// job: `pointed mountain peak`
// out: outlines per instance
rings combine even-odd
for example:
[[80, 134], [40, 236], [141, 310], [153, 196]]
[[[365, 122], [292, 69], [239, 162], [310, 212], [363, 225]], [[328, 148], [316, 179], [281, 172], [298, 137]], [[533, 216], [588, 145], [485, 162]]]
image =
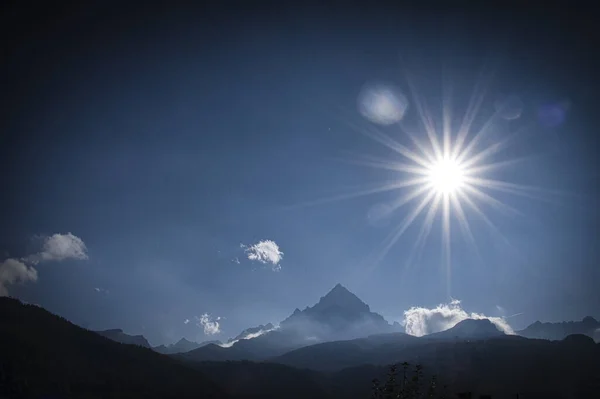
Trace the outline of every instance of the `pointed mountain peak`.
[[340, 283], [337, 283], [332, 289], [330, 292], [330, 293], [335, 292], [345, 292], [350, 293], [350, 291]]
[[328, 292], [324, 297], [323, 296], [315, 307], [320, 307], [337, 306], [347, 308], [353, 308], [360, 311], [370, 311], [368, 306], [354, 294], [342, 285], [338, 283], [335, 287]]
[[188, 344], [194, 344], [196, 343], [188, 340], [184, 337], [180, 339], [175, 345]]
[[325, 297], [333, 296], [348, 295], [355, 296], [355, 295], [342, 285], [343, 284], [338, 283], [327, 293]]

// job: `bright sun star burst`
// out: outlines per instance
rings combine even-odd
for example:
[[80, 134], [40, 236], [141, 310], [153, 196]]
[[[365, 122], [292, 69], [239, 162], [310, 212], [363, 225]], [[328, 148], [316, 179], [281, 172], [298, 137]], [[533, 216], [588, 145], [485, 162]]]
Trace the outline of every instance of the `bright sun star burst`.
[[465, 174], [463, 169], [457, 161], [448, 157], [443, 157], [432, 164], [429, 168], [429, 172], [428, 174], [430, 183], [436, 192], [447, 195], [453, 194], [460, 190], [465, 180]]
[[[556, 192], [492, 178], [489, 173], [518, 163], [528, 158], [496, 160], [497, 156], [513, 142], [523, 130], [511, 132], [507, 129], [499, 140], [489, 140], [490, 131], [497, 126], [504, 126], [500, 121], [510, 119], [504, 116], [506, 105], [497, 104], [495, 113], [476, 131], [472, 132], [472, 125], [483, 102], [483, 86], [477, 85], [459, 126], [453, 126], [451, 112], [452, 100], [448, 91], [443, 85], [441, 123], [437, 124], [417, 91], [413, 81], [407, 76], [410, 92], [421, 127], [418, 132], [405, 129], [399, 119], [395, 125], [389, 124], [390, 104], [399, 104], [402, 108], [398, 114], [403, 116], [408, 107], [408, 98], [401, 93], [396, 94], [390, 89], [385, 89], [386, 101], [380, 101], [381, 84], [365, 88], [363, 98], [359, 97], [359, 108], [363, 116], [375, 123], [397, 128], [397, 139], [380, 130], [376, 126], [350, 123], [350, 118], [345, 118], [346, 122], [359, 132], [394, 151], [399, 159], [383, 159], [365, 155], [352, 157], [351, 163], [393, 171], [398, 174], [396, 179], [347, 193], [302, 204], [299, 206], [309, 206], [398, 190], [398, 195], [394, 200], [375, 205], [369, 215], [375, 222], [382, 219], [389, 220], [394, 213], [402, 215], [401, 221], [394, 225], [377, 252], [369, 256], [365, 270], [375, 267], [408, 229], [423, 214], [422, 222], [412, 249], [405, 262], [405, 268], [420, 255], [431, 231], [437, 215], [441, 213], [442, 256], [446, 272], [447, 294], [450, 295], [451, 267], [451, 224], [457, 224], [464, 239], [478, 253], [469, 219], [475, 217], [487, 225], [495, 237], [511, 245], [484, 211], [484, 204], [509, 216], [523, 215], [493, 195], [499, 193], [544, 200]], [[403, 144], [407, 138], [412, 145]], [[409, 208], [402, 212], [398, 212], [404, 207]], [[485, 140], [489, 144], [481, 146]]]

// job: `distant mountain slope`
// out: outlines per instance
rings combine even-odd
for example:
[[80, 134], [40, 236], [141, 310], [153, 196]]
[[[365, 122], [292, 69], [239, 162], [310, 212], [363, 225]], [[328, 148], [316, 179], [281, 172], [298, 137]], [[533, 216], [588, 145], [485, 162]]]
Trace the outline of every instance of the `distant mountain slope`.
[[199, 343], [193, 342], [183, 338], [177, 342], [173, 344], [169, 345], [162, 345], [151, 348], [159, 353], [166, 354], [172, 354], [183, 353], [191, 351], [207, 345], [214, 344], [219, 345], [222, 343], [216, 340], [210, 341], [206, 341]]
[[500, 331], [489, 319], [467, 319], [458, 323], [450, 329], [424, 336], [427, 339], [454, 339], [465, 340], [482, 339], [505, 336], [504, 332]]
[[217, 385], [200, 373], [175, 360], [138, 346], [120, 344], [78, 326], [37, 306], [23, 304], [15, 299], [3, 297], [0, 301], [0, 397], [19, 398], [39, 398], [43, 397], [78, 398], [221, 398], [228, 397]]
[[340, 370], [349, 367], [356, 367], [364, 364], [383, 365], [394, 363], [403, 359], [414, 361], [430, 357], [438, 349], [449, 343], [476, 341], [505, 337], [510, 338], [501, 332], [488, 320], [476, 320], [466, 319], [449, 330], [421, 337], [412, 336], [402, 333], [396, 333], [373, 335], [365, 338], [321, 343], [300, 348], [269, 360], [274, 362], [296, 367], [324, 371]]
[[589, 315], [580, 321], [575, 321], [552, 323], [544, 323], [537, 321], [523, 330], [517, 332], [517, 334], [528, 338], [532, 338], [554, 340], [561, 340], [572, 334], [582, 334], [590, 337], [594, 339], [598, 342], [599, 340], [598, 334], [600, 329], [600, 322]]
[[271, 323], [264, 325], [260, 325], [256, 327], [248, 328], [243, 331], [235, 337], [229, 340], [228, 342], [238, 341], [242, 339], [251, 339], [261, 335], [266, 332], [273, 330], [276, 327]]
[[109, 329], [111, 330], [98, 331], [94, 331], [98, 334], [117, 342], [121, 343], [141, 346], [147, 348], [151, 348], [151, 346], [147, 340], [143, 335], [137, 335], [133, 336], [125, 333], [120, 329]]
[[330, 371], [367, 364], [376, 364], [385, 365], [398, 361], [397, 352], [420, 343], [421, 339], [402, 333], [394, 333], [390, 334], [375, 335], [365, 338], [321, 343], [297, 349], [275, 358], [270, 361], [295, 367], [324, 371]]

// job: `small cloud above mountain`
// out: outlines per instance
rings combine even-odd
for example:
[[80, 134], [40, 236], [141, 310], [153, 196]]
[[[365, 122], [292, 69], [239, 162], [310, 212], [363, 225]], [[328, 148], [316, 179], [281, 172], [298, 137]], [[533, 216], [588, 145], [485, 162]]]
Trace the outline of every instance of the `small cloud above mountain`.
[[240, 244], [240, 245], [249, 260], [256, 261], [269, 266], [274, 271], [278, 271], [282, 269], [280, 263], [283, 258], [284, 253], [280, 249], [280, 248], [276, 242], [272, 240], [263, 240], [251, 245]]
[[469, 313], [462, 308], [460, 300], [452, 300], [450, 303], [440, 304], [434, 308], [412, 307], [404, 312], [404, 317], [403, 324], [408, 335], [420, 336], [443, 331], [450, 329], [460, 322], [467, 319], [487, 319], [497, 327], [501, 331], [507, 334], [514, 334], [513, 330], [504, 317], [492, 317], [477, 313]]
[[221, 332], [220, 328], [220, 324], [219, 322], [221, 318], [220, 317], [214, 318], [207, 313], [203, 313], [200, 317], [197, 316], [195, 317], [197, 326], [203, 329], [205, 335], [215, 335]]

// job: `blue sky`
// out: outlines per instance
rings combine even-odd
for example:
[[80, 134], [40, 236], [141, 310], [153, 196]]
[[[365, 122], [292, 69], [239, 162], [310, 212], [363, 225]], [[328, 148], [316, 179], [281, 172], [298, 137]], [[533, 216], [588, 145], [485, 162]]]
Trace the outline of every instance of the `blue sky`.
[[[403, 207], [384, 225], [369, 223], [370, 209], [398, 198], [398, 191], [311, 206], [298, 205], [399, 178], [399, 173], [341, 162], [364, 154], [399, 161], [402, 157], [348, 126], [376, 127], [358, 112], [357, 99], [366, 82], [390, 82], [409, 98], [404, 123], [425, 138], [401, 65], [409, 65], [435, 118], [440, 118], [442, 65], [449, 65], [456, 113], [463, 114], [482, 70], [496, 72], [472, 126], [482, 126], [494, 113], [494, 101], [516, 94], [524, 103], [519, 119], [501, 122], [481, 145], [490, 145], [522, 127], [523, 132], [498, 160], [540, 154], [530, 161], [501, 170], [498, 179], [577, 194], [558, 198], [559, 205], [500, 193], [495, 197], [522, 212], [526, 217], [508, 217], [488, 206], [485, 212], [514, 247], [510, 249], [471, 214], [470, 222], [482, 259], [473, 256], [453, 221], [451, 294], [467, 311], [499, 316], [524, 312], [509, 321], [518, 328], [536, 320], [570, 320], [599, 314], [597, 238], [597, 163], [593, 155], [598, 143], [590, 120], [591, 96], [579, 53], [549, 34], [539, 43], [502, 30], [503, 24], [462, 26], [455, 18], [440, 32], [435, 17], [401, 18], [403, 24], [358, 14], [329, 21], [326, 15], [308, 13], [279, 19], [235, 17], [211, 26], [200, 25], [179, 13], [161, 19], [148, 17], [122, 31], [90, 23], [83, 36], [82, 22], [66, 25], [16, 51], [7, 69], [14, 95], [11, 115], [4, 123], [2, 184], [8, 194], [1, 202], [0, 248], [10, 260], [53, 251], [43, 247], [54, 234], [71, 233], [85, 242], [86, 257], [46, 258], [35, 265], [38, 280], [8, 286], [10, 294], [40, 305], [93, 329], [116, 328], [147, 336], [153, 344], [175, 341], [182, 336], [197, 340], [231, 337], [250, 326], [282, 320], [297, 307], [312, 305], [339, 281], [389, 320], [402, 320], [403, 312], [412, 306], [432, 307], [450, 301], [442, 261], [439, 217], [419, 261], [405, 272], [404, 266], [417, 237], [421, 219], [411, 226], [378, 264], [368, 269], [383, 240], [411, 208]], [[283, 254], [276, 272], [271, 264], [248, 259], [252, 244], [272, 239]], [[566, 117], [548, 128], [543, 105], [560, 105]], [[405, 146], [413, 145], [397, 125], [377, 127]], [[195, 318], [207, 313], [222, 332], [210, 337]]]

